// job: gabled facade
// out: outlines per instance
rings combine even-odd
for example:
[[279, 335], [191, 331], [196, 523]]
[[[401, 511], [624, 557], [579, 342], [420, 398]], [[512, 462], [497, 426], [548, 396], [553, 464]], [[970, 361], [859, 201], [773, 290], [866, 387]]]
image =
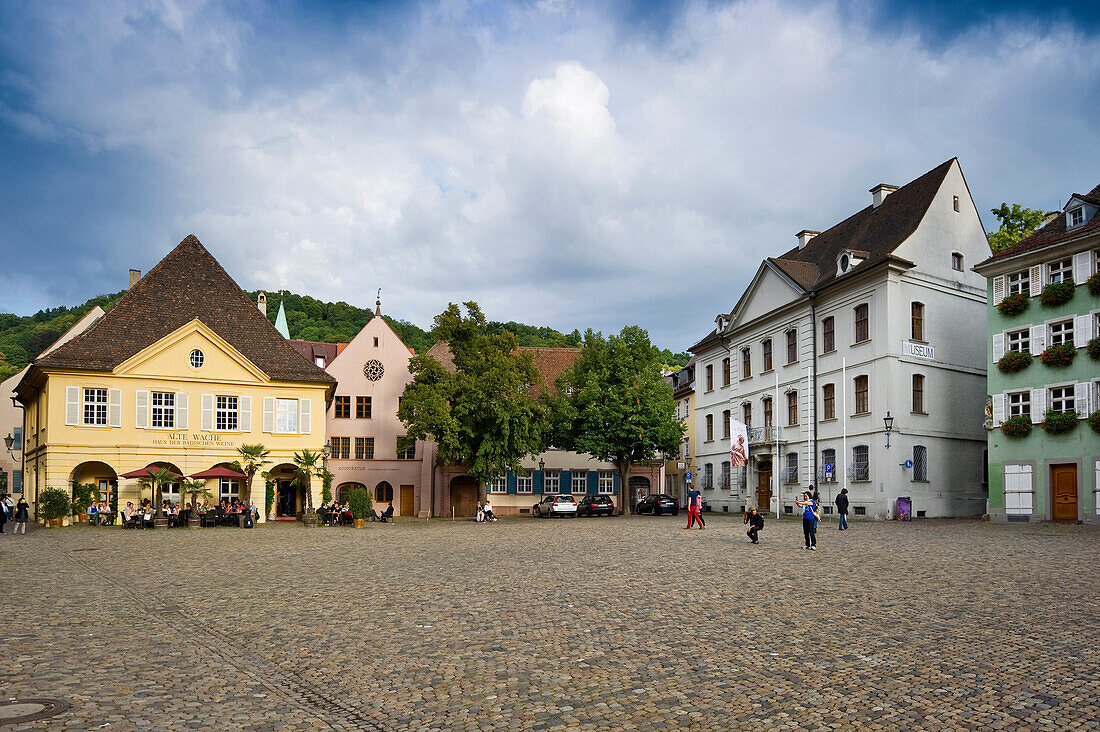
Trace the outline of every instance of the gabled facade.
[[[984, 283], [967, 268], [990, 255], [987, 241], [957, 160], [951, 159], [901, 188], [881, 184], [871, 189], [872, 204], [821, 233], [804, 230], [797, 235], [798, 245], [779, 257], [766, 259], [732, 311], [718, 315], [715, 329], [691, 349], [696, 354], [696, 476], [706, 501], [717, 510], [740, 511], [752, 504], [766, 511], [793, 513], [797, 491], [816, 483], [828, 507], [838, 490], [847, 486], [855, 515], [892, 517], [898, 496], [912, 497], [914, 516], [980, 515], [985, 508], [981, 390], [987, 366], [979, 336], [985, 305]], [[730, 420], [748, 424], [750, 461], [746, 470], [731, 469]], [[892, 418], [892, 432], [887, 437], [884, 419]]]
[[[1085, 421], [1100, 410], [1100, 361], [1088, 354], [1100, 351], [1100, 185], [1087, 194], [1074, 194], [1061, 212], [1054, 215], [1037, 232], [977, 265], [975, 270], [988, 278], [988, 391], [990, 395], [988, 446], [989, 493], [988, 510], [991, 519], [1004, 522], [1059, 521], [1100, 522], [1100, 435]], [[1053, 435], [1046, 430], [1060, 420], [1068, 430]], [[1070, 297], [1065, 302], [1055, 302], [1058, 289]]]
[[[321, 450], [325, 440], [325, 405], [335, 385], [330, 375], [298, 356], [196, 238], [190, 235], [126, 293], [113, 309], [72, 340], [35, 359], [14, 390], [24, 409], [23, 427], [26, 498], [34, 503], [40, 490], [49, 487], [69, 490], [73, 483], [96, 483], [102, 500], [139, 503], [144, 494], [137, 480], [121, 478], [122, 474], [150, 466], [166, 467], [183, 476], [235, 461], [239, 445], [261, 443], [270, 450], [273, 475], [291, 474], [294, 451]], [[236, 497], [242, 488], [237, 481], [221, 480], [207, 485], [215, 499]], [[252, 497], [264, 518], [266, 514], [263, 480], [255, 480]], [[177, 482], [164, 496], [176, 502], [182, 500]], [[314, 481], [314, 493], [319, 495], [319, 481]]]

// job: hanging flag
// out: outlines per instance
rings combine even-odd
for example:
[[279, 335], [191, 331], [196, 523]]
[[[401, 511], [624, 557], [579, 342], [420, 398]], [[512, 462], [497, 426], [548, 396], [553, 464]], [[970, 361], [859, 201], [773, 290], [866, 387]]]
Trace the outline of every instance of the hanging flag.
[[731, 419], [731, 466], [736, 467], [746, 467], [748, 462], [749, 450], [747, 435], [747, 425], [741, 422]]

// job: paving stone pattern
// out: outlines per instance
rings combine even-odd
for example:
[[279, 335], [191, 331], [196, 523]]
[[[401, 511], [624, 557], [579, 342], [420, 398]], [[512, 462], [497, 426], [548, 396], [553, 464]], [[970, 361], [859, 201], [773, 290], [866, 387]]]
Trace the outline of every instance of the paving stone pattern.
[[359, 530], [278, 525], [241, 529], [129, 531], [80, 527], [0, 536], [5, 632], [0, 651], [0, 697], [54, 697], [72, 705], [63, 715], [5, 729], [197, 730], [482, 730], [975, 729], [1100, 729], [1100, 532], [1094, 527], [1045, 525], [1007, 526], [976, 522], [857, 523], [845, 533], [823, 524], [817, 553], [801, 550], [801, 524], [769, 520], [760, 546], [749, 545], [738, 517], [711, 515], [705, 531], [683, 531], [684, 518], [508, 519], [488, 526], [465, 522], [411, 520]]

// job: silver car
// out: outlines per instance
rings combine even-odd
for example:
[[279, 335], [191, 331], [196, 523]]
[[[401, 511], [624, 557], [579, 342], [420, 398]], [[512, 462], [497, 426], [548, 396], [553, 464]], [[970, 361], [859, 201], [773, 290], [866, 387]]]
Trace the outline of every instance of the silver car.
[[566, 516], [577, 517], [577, 504], [572, 495], [566, 494], [548, 494], [541, 501], [533, 506], [533, 512], [536, 516], [543, 517]]

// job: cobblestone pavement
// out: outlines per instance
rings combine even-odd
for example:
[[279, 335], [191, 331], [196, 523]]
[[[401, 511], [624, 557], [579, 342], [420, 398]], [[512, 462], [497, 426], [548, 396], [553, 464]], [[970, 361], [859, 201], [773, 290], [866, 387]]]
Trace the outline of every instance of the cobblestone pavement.
[[760, 546], [749, 545], [739, 518], [717, 515], [703, 531], [682, 531], [683, 516], [560, 520], [510, 519], [491, 525], [413, 520], [359, 530], [292, 526], [140, 532], [80, 527], [0, 536], [4, 631], [0, 654], [0, 697], [54, 697], [72, 705], [63, 715], [11, 729], [274, 730], [340, 729], [517, 730], [571, 729], [678, 730], [869, 728], [874, 729], [1100, 729], [1100, 531], [1091, 527], [922, 520], [912, 524], [857, 523], [843, 534], [823, 524], [817, 552], [802, 552], [800, 523], [768, 521]]

